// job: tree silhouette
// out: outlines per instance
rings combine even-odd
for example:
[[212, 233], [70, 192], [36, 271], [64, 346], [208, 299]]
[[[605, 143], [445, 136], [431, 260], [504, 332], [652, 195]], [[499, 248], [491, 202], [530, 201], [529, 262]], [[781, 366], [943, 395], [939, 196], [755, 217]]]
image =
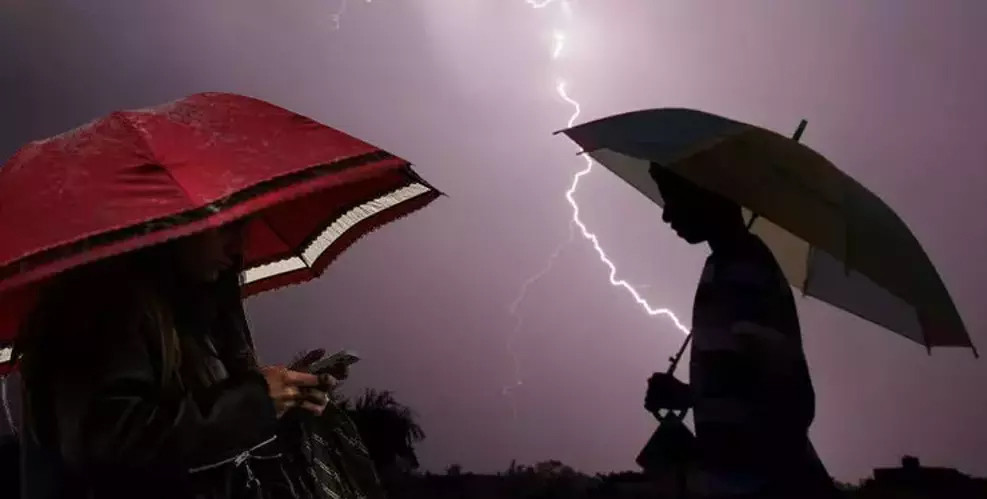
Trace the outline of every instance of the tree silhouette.
[[354, 403], [342, 402], [342, 407], [346, 408], [350, 417], [356, 425], [372, 459], [380, 471], [396, 469], [407, 471], [418, 468], [418, 461], [413, 446], [425, 438], [425, 434], [415, 420], [415, 416], [411, 409], [397, 402], [390, 391], [369, 389]]

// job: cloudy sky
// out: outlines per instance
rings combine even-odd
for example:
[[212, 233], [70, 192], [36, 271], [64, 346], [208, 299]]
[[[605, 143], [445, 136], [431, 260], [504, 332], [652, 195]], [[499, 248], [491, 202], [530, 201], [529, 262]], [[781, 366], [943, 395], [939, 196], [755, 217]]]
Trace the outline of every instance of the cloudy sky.
[[[578, 237], [561, 250], [551, 270], [531, 285], [513, 316], [510, 308], [526, 279], [544, 269], [549, 255], [565, 241], [572, 212], [563, 195], [581, 164], [571, 143], [550, 133], [564, 126], [574, 108], [555, 93], [560, 77], [583, 111], [579, 121], [644, 107], [693, 107], [789, 133], [803, 117], [810, 121], [803, 140], [884, 198], [908, 223], [939, 268], [978, 346], [987, 346], [987, 267], [982, 261], [987, 240], [987, 145], [981, 126], [987, 119], [987, 65], [982, 56], [987, 3], [976, 0], [886, 0], [858, 1], [571, 0], [567, 9], [557, 0], [538, 10], [527, 0], [351, 0], [336, 26], [340, 0], [234, 0], [133, 2], [126, 0], [0, 0], [0, 159], [28, 140], [54, 134], [116, 109], [147, 106], [208, 89], [248, 94], [300, 112], [409, 159], [428, 180], [450, 194], [419, 213], [368, 237], [339, 259], [321, 280], [251, 300], [248, 307], [263, 360], [275, 363], [312, 346], [355, 349], [364, 356], [347, 388], [354, 394], [367, 386], [390, 390], [416, 410], [428, 437], [419, 450], [424, 466], [435, 471], [456, 462], [473, 471], [505, 470], [510, 463], [556, 458], [587, 472], [627, 469], [656, 424], [642, 408], [645, 381], [679, 345], [683, 336], [664, 319], [648, 317], [623, 290], [608, 286], [606, 270], [587, 241]], [[913, 453], [927, 462], [987, 476], [987, 365], [962, 349], [933, 352], [832, 308], [807, 300], [800, 303], [806, 349], [817, 389], [818, 412], [811, 436], [833, 475], [852, 480]], [[672, 307], [688, 324], [691, 301], [706, 249], [686, 246], [661, 224], [656, 207], [598, 168], [584, 178], [576, 193], [583, 218], [620, 270], [652, 304]], [[558, 59], [551, 58], [557, 32], [567, 41]], [[516, 385], [515, 354], [522, 383], [505, 395], [504, 387]]]

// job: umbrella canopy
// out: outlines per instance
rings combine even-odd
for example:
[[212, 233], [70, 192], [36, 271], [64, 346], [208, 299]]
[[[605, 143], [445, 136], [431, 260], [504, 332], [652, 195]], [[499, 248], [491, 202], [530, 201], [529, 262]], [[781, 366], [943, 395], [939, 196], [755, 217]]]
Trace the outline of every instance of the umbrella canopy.
[[40, 283], [68, 269], [219, 226], [249, 216], [245, 239], [244, 291], [247, 295], [313, 278], [354, 241], [379, 226], [427, 205], [441, 194], [417, 175], [406, 160], [300, 115], [254, 98], [222, 93], [202, 93], [151, 109], [117, 112], [57, 136], [25, 145], [0, 170], [0, 373], [4, 359], [10, 361], [9, 345]]
[[657, 163], [702, 187], [729, 198], [757, 216], [750, 229], [769, 245], [791, 285], [810, 295], [894, 331], [925, 346], [973, 346], [951, 297], [924, 250], [902, 220], [878, 197], [835, 167], [830, 161], [806, 146], [769, 130], [691, 109], [654, 109], [621, 114], [570, 128], [563, 132], [593, 158], [657, 204], [664, 205], [659, 192], [649, 173], [650, 163]]

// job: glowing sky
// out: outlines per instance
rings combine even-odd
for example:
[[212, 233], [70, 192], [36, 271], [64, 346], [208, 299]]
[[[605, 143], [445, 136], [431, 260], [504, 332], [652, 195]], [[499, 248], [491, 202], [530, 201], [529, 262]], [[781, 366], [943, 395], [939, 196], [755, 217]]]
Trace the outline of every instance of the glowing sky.
[[[695, 107], [790, 133], [803, 117], [810, 121], [803, 140], [887, 200], [914, 231], [940, 269], [978, 346], [985, 346], [987, 269], [982, 260], [987, 228], [981, 217], [987, 210], [987, 144], [980, 129], [987, 118], [987, 65], [979, 53], [987, 39], [978, 22], [987, 16], [987, 2], [957, 0], [804, 1], [620, 0], [573, 2], [570, 16], [559, 8], [532, 9], [524, 0], [351, 0], [337, 30], [332, 17], [340, 5], [334, 0], [171, 2], [0, 0], [0, 157], [8, 157], [23, 141], [50, 135], [117, 108], [145, 106], [200, 91], [219, 90], [251, 94], [306, 114], [410, 159], [430, 181], [451, 195], [418, 214], [367, 238], [344, 255], [322, 280], [250, 301], [249, 309], [262, 357], [269, 362], [283, 361], [296, 351], [315, 346], [354, 348], [365, 357], [349, 385], [354, 393], [364, 386], [392, 389], [419, 413], [428, 437], [420, 449], [423, 465], [436, 470], [454, 462], [476, 471], [505, 470], [512, 458], [524, 463], [553, 457], [588, 472], [627, 468], [655, 425], [641, 405], [648, 374], [662, 369], [683, 336], [663, 318], [648, 317], [624, 291], [610, 286], [592, 245], [577, 236], [516, 309], [524, 321], [513, 342], [525, 384], [511, 391], [518, 413], [501, 391], [516, 379], [507, 343], [517, 321], [508, 311], [523, 282], [544, 267], [547, 257], [567, 238], [572, 211], [564, 196], [574, 173], [584, 166], [569, 142], [550, 133], [564, 126], [573, 108], [556, 94], [559, 77], [582, 106], [582, 120], [644, 107]], [[805, 342], [817, 389], [818, 409], [812, 437], [832, 473], [854, 479], [911, 452], [926, 461], [987, 476], [987, 389], [987, 365], [963, 351], [938, 351], [930, 358], [923, 348], [822, 304], [800, 301]], [[629, 280], [651, 304], [688, 313], [705, 250], [686, 246], [661, 225], [656, 208], [616, 179], [595, 168], [579, 186], [581, 216]], [[566, 32], [566, 48], [556, 61], [551, 57], [558, 30]]]

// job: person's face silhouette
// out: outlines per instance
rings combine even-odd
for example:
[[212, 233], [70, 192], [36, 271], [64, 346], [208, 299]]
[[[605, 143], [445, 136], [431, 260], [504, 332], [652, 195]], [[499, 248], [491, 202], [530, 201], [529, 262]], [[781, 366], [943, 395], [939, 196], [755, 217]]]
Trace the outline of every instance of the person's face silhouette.
[[690, 244], [697, 244], [706, 242], [728, 229], [730, 223], [736, 223], [740, 208], [713, 193], [702, 189], [681, 177], [658, 166], [652, 166], [650, 172], [657, 185], [664, 202], [662, 219], [684, 240]]

